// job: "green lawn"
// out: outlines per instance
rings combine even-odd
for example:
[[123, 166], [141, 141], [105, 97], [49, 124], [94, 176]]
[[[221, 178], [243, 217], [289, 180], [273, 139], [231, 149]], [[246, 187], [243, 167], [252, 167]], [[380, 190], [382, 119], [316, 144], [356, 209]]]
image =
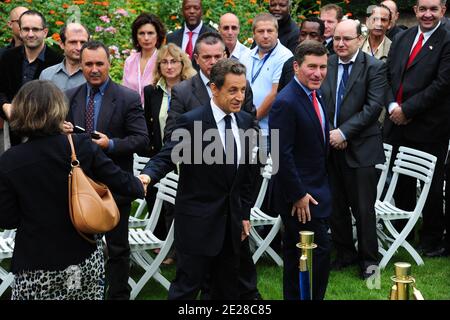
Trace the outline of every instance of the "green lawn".
[[[417, 266], [406, 252], [400, 252], [394, 257], [392, 261], [385, 270], [381, 272], [381, 280], [378, 289], [376, 281], [370, 281], [369, 286], [375, 289], [369, 289], [366, 282], [360, 279], [357, 267], [352, 267], [336, 272], [332, 271], [330, 276], [329, 283], [326, 295], [326, 300], [387, 300], [392, 284], [390, 278], [394, 273], [393, 263], [400, 261], [409, 262], [412, 266], [412, 274], [416, 279], [417, 287], [422, 293], [426, 300], [450, 300], [450, 258], [424, 258], [425, 266]], [[265, 300], [282, 300], [282, 268], [276, 266], [274, 262], [268, 259], [263, 258], [257, 263], [258, 281], [258, 287], [262, 295]], [[151, 280], [137, 297], [141, 300], [156, 299], [160, 300], [167, 298], [167, 291], [158, 283]], [[170, 280], [174, 278], [175, 274], [175, 267], [163, 267], [163, 273]]]

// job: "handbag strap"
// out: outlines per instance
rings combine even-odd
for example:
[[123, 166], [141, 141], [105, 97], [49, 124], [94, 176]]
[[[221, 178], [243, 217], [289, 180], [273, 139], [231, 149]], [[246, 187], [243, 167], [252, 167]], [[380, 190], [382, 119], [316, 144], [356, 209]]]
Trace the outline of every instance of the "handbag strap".
[[71, 165], [72, 167], [76, 167], [79, 166], [79, 162], [77, 158], [74, 146], [73, 139], [71, 134], [69, 134], [67, 135], [68, 139], [71, 149]]

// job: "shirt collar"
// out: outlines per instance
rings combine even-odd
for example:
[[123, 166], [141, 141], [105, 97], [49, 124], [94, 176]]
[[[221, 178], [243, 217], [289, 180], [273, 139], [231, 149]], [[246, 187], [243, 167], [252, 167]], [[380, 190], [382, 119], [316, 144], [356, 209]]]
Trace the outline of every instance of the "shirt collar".
[[189, 31], [191, 31], [195, 34], [199, 34], [201, 29], [202, 29], [203, 23], [203, 21], [201, 21], [199, 25], [193, 30], [190, 30], [187, 26], [185, 22], [184, 27], [184, 33], [187, 34], [188, 34]]
[[[45, 62], [45, 57], [46, 45], [44, 45], [43, 49], [42, 49], [37, 58], [38, 59], [43, 62]], [[25, 47], [23, 44], [22, 46], [24, 58], [28, 60], [27, 56], [26, 55]]]
[[[227, 115], [221, 108], [216, 105], [213, 99], [211, 99], [210, 103], [213, 114], [216, 124], [223, 120], [226, 115]], [[232, 117], [232, 122], [234, 121], [235, 117], [234, 113], [230, 113], [231, 119]]]
[[200, 77], [203, 82], [206, 88], [208, 85], [208, 84], [210, 81], [202, 71], [200, 69]]
[[[108, 78], [99, 88], [99, 93], [103, 96], [108, 85], [109, 83], [110, 79], [108, 76]], [[85, 83], [87, 84], [88, 91], [87, 89], [87, 95], [88, 97], [92, 89], [92, 87], [89, 83]]]
[[437, 25], [434, 29], [431, 30], [426, 32], [422, 32], [420, 28], [420, 26], [418, 26], [418, 30], [416, 38], [421, 34], [419, 33], [423, 33], [424, 37], [424, 42], [439, 28], [441, 24], [441, 21], [439, 21]]
[[162, 88], [160, 89], [164, 91], [162, 92], [168, 93], [166, 87], [166, 83], [164, 78], [162, 76], [158, 81], [156, 85], [156, 87]]
[[301, 83], [295, 74], [294, 78], [295, 80], [301, 87], [308, 96], [309, 98], [311, 95], [312, 91]]
[[339, 57], [338, 59], [338, 63], [340, 64], [344, 64], [355, 63], [357, 55], [359, 54], [359, 50], [361, 49], [358, 49], [351, 59], [347, 62], [343, 62]]

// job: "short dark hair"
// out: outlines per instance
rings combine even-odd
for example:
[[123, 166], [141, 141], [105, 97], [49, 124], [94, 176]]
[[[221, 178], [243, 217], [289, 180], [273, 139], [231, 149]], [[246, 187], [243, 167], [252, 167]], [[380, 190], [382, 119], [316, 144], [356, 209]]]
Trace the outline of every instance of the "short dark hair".
[[209, 45], [214, 45], [218, 43], [221, 43], [223, 47], [224, 52], [225, 50], [225, 44], [222, 38], [219, 33], [215, 32], [205, 32], [199, 36], [195, 44], [194, 53], [197, 54], [201, 43], [203, 43]]
[[372, 5], [367, 8], [367, 17], [369, 17], [373, 14], [373, 10], [376, 8], [382, 8], [388, 11], [389, 13], [389, 23], [392, 19], [392, 13], [390, 9], [386, 5], [382, 4], [375, 4], [377, 5]]
[[294, 59], [300, 66], [305, 59], [305, 56], [309, 55], [320, 56], [327, 55], [328, 52], [326, 48], [322, 43], [312, 40], [305, 40], [296, 47], [294, 55]]
[[227, 74], [241, 75], [245, 76], [246, 72], [246, 68], [243, 64], [238, 61], [234, 59], [221, 59], [212, 67], [210, 75], [210, 82], [215, 84], [218, 89], [222, 87], [225, 81], [225, 78]]
[[34, 10], [29, 10], [22, 13], [19, 18], [19, 27], [21, 27], [21, 18], [25, 15], [35, 15], [40, 17], [42, 22], [42, 26], [43, 28], [47, 28], [47, 23], [45, 18], [43, 14], [38, 11]]
[[102, 48], [106, 53], [108, 61], [110, 60], [110, 55], [109, 51], [105, 45], [102, 42], [98, 41], [92, 40], [83, 44], [80, 50], [80, 57], [82, 57], [82, 54], [85, 49], [92, 50], [97, 50], [98, 48]]
[[329, 3], [331, 4], [327, 4], [320, 8], [320, 11], [321, 13], [326, 11], [335, 10], [336, 12], [336, 17], [338, 21], [341, 21], [343, 17], [343, 11], [341, 7], [333, 3]]
[[22, 86], [12, 101], [13, 106], [11, 115], [10, 124], [12, 129], [21, 136], [47, 136], [59, 133], [61, 132], [63, 123], [66, 118], [69, 109], [65, 94], [51, 81], [37, 80], [33, 80]]
[[318, 23], [319, 25], [319, 30], [320, 36], [324, 36], [325, 29], [325, 25], [323, 21], [317, 17], [308, 17], [302, 21], [300, 27], [300, 31], [302, 28], [304, 23], [307, 22]]
[[156, 48], [159, 49], [163, 43], [165, 38], [166, 32], [165, 27], [161, 21], [156, 15], [149, 13], [142, 13], [132, 22], [132, 39], [134, 48], [140, 53], [141, 49], [137, 37], [138, 29], [146, 24], [152, 24], [155, 29], [157, 36]]
[[[67, 27], [70, 23], [62, 26], [59, 33], [61, 41], [64, 44], [66, 40], [66, 33]], [[81, 25], [87, 33], [88, 35], [88, 41], [90, 38], [90, 33], [86, 26], [80, 23], [76, 23]]]

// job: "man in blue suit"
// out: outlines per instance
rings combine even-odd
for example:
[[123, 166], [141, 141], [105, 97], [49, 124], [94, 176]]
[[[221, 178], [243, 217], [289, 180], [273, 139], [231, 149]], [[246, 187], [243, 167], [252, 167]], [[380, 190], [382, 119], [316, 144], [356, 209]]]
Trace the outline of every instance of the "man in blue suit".
[[296, 49], [294, 65], [295, 76], [278, 95], [273, 105], [269, 118], [269, 124], [272, 135], [275, 129], [279, 131], [279, 170], [273, 179], [272, 205], [275, 211], [281, 215], [285, 227], [283, 252], [284, 256], [284, 268], [283, 287], [284, 299], [288, 300], [299, 299], [299, 273], [298, 266], [300, 253], [296, 246], [299, 239], [299, 231], [306, 230], [315, 232], [315, 242], [318, 246], [313, 252], [313, 294], [312, 298], [320, 300], [324, 298], [328, 280], [330, 259], [330, 241], [327, 233], [328, 227], [328, 218], [331, 213], [331, 195], [326, 166], [329, 146], [328, 122], [324, 111], [325, 107], [317, 91], [320, 87], [327, 73], [327, 51], [324, 45], [315, 41], [303, 41]]

